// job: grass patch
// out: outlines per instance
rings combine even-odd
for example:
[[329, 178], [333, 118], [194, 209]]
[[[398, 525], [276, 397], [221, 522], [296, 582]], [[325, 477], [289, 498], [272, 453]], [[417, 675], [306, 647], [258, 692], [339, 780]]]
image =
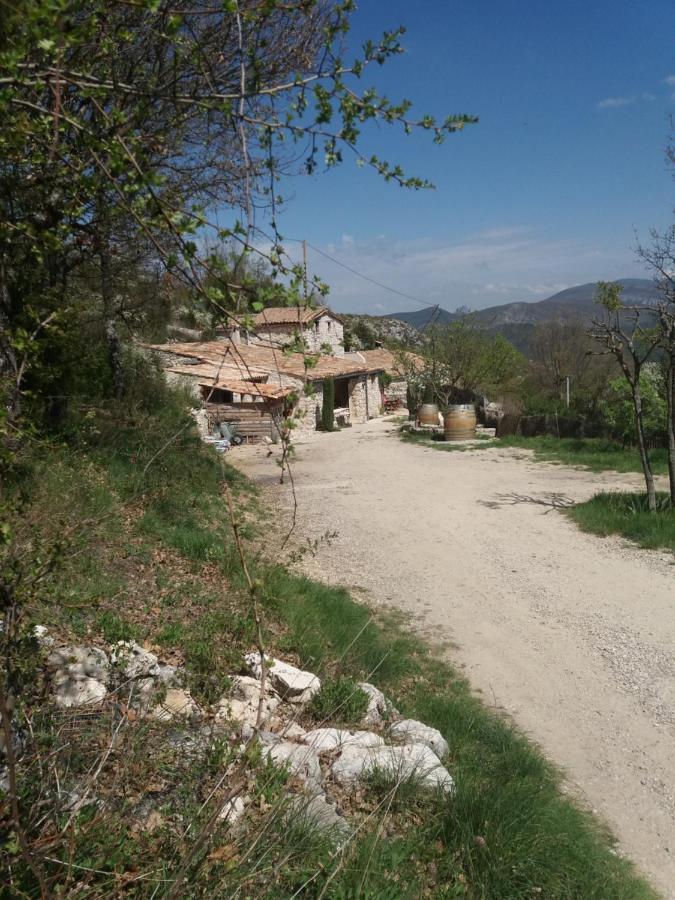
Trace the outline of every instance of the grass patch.
[[665, 549], [675, 553], [675, 509], [670, 506], [668, 494], [662, 493], [657, 494], [657, 510], [653, 514], [648, 511], [646, 494], [603, 492], [596, 495], [588, 501], [576, 505], [565, 511], [582, 530], [604, 536], [617, 534], [636, 543], [642, 547], [652, 549]]
[[[616, 442], [595, 438], [558, 438], [550, 436], [531, 437], [511, 436], [495, 439], [481, 437], [476, 439], [485, 442], [471, 445], [456, 444], [444, 441], [441, 434], [431, 438], [424, 434], [403, 430], [400, 437], [404, 442], [420, 444], [444, 451], [464, 452], [494, 448], [514, 448], [532, 451], [536, 460], [586, 468], [594, 472], [613, 471], [625, 473], [642, 471], [637, 448], [623, 447]], [[649, 451], [654, 474], [665, 475], [668, 471], [667, 448], [656, 448]]]
[[[511, 436], [499, 439], [498, 446], [533, 450], [536, 459], [574, 466], [581, 466], [595, 472], [612, 470], [624, 473], [642, 471], [638, 451], [634, 448], [623, 448], [620, 444], [602, 439], [586, 438], [582, 439], [545, 436], [530, 438]], [[654, 472], [656, 475], [667, 474], [667, 450], [663, 448], [655, 448], [649, 452]]]
[[319, 692], [313, 697], [308, 709], [309, 713], [315, 721], [337, 723], [344, 725], [358, 725], [366, 711], [369, 700], [368, 696], [352, 679], [345, 677], [340, 677], [335, 679], [324, 679]]

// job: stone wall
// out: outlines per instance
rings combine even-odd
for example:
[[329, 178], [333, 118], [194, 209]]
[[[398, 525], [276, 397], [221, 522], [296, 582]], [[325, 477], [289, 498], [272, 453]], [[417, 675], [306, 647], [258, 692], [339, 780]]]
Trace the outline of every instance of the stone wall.
[[368, 418], [373, 418], [379, 416], [383, 405], [382, 394], [380, 388], [378, 375], [374, 373], [367, 376], [368, 408]]
[[385, 389], [385, 397], [389, 400], [400, 400], [405, 407], [407, 400], [407, 382], [404, 378], [399, 380], [393, 380]]
[[319, 352], [324, 345], [330, 345], [332, 355], [339, 357], [344, 357], [344, 329], [342, 323], [331, 317], [324, 315], [306, 329], [305, 334], [305, 338], [311, 350]]
[[359, 376], [349, 380], [349, 401], [351, 424], [360, 424], [367, 421], [366, 397], [366, 391], [363, 376]]
[[344, 357], [344, 329], [342, 324], [331, 316], [324, 315], [317, 320], [303, 327], [292, 324], [264, 324], [260, 326], [256, 333], [245, 332], [241, 333], [241, 342], [250, 345], [277, 346], [286, 346], [301, 337], [305, 342], [309, 352], [321, 352], [325, 346], [330, 346], [332, 355], [339, 357]]
[[306, 395], [302, 386], [298, 390], [298, 400], [294, 412], [300, 414], [294, 417], [295, 426], [292, 435], [292, 440], [305, 437], [317, 430], [317, 426], [321, 420], [321, 416], [323, 397], [322, 384], [318, 382], [312, 384], [313, 394]]

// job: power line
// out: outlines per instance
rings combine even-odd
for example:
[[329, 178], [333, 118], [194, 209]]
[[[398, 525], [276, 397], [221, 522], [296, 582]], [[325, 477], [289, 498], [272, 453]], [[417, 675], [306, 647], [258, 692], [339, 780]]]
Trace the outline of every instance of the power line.
[[419, 304], [426, 308], [434, 305], [429, 302], [413, 296], [393, 288], [351, 267], [345, 263], [328, 254], [307, 241], [307, 246], [313, 250], [331, 261], [341, 267], [361, 278], [379, 287], [392, 293]]

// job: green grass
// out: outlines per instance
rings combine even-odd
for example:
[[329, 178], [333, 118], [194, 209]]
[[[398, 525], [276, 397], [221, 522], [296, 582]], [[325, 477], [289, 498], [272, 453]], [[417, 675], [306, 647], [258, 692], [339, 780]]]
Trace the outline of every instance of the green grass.
[[[541, 436], [530, 438], [518, 436], [510, 436], [488, 441], [484, 444], [462, 445], [442, 441], [442, 435], [431, 439], [426, 435], [403, 430], [400, 435], [404, 442], [420, 444], [444, 451], [467, 452], [492, 448], [515, 448], [533, 451], [536, 460], [581, 467], [597, 472], [610, 470], [625, 473], [642, 471], [637, 449], [628, 447], [624, 448], [616, 442], [594, 438], [558, 438], [550, 436]], [[657, 448], [650, 451], [650, 458], [655, 475], [666, 475], [668, 470], [667, 449]]]
[[[384, 690], [403, 713], [439, 728], [451, 745], [448, 764], [458, 787], [453, 797], [427, 795], [402, 785], [402, 796], [388, 798], [385, 783], [372, 784], [351, 811], [363, 828], [340, 858], [314, 833], [294, 830], [280, 818], [267, 822], [263, 839], [244, 852], [264, 807], [278, 792], [278, 775], [257, 764], [252, 823], [239, 834], [217, 830], [205, 850], [189, 896], [289, 897], [315, 875], [301, 896], [336, 898], [466, 898], [492, 900], [539, 897], [587, 900], [644, 900], [655, 896], [627, 862], [614, 853], [611, 839], [592, 816], [578, 809], [562, 791], [560, 774], [511, 723], [483, 704], [453, 667], [442, 661], [398, 618], [373, 612], [344, 591], [298, 575], [263, 557], [265, 514], [255, 489], [187, 431], [163, 450], [160, 463], [145, 469], [180, 419], [174, 409], [129, 420], [117, 412], [97, 422], [90, 438], [53, 446], [26, 461], [23, 487], [29, 499], [16, 535], [28, 553], [38, 535], [45, 551], [70, 528], [72, 533], [54, 571], [31, 601], [31, 616], [65, 640], [77, 637], [107, 641], [129, 636], [183, 660], [196, 698], [204, 704], [219, 699], [246, 651], [252, 649], [254, 629], [221, 492], [223, 477], [231, 484], [239, 514], [247, 520], [251, 571], [260, 586], [266, 643], [271, 653], [285, 656], [320, 675], [325, 685], [312, 711], [317, 717], [336, 712], [346, 722], [355, 722], [364, 703], [353, 684], [366, 679]], [[204, 821], [203, 803], [227, 764], [231, 747], [214, 744], [197, 757], [166, 743], [156, 725], [141, 723], [123, 734], [132, 744], [116, 751], [110, 762], [110, 778], [125, 785], [126, 794], [94, 815], [85, 812], [71, 846], [51, 849], [50, 854], [102, 872], [152, 871], [159, 878], [171, 878], [177, 857], [185, 851], [184, 824]], [[133, 829], [129, 804], [149, 789], [168, 792], [162, 809], [167, 821], [155, 836]], [[112, 881], [88, 872], [88, 897], [106, 896]], [[86, 741], [70, 742], [64, 752], [80, 754], [84, 772], [92, 764]], [[207, 858], [219, 842], [227, 847], [227, 864]], [[156, 885], [137, 885], [133, 896], [150, 897]], [[28, 781], [25, 809], [36, 799]], [[44, 516], [44, 509], [60, 510], [57, 517]], [[111, 727], [102, 721], [103, 741]]]
[[[536, 459], [586, 468], [596, 472], [612, 470], [624, 473], [642, 471], [638, 451], [634, 448], [624, 448], [615, 442], [592, 438], [558, 438], [547, 436], [528, 438], [511, 436], [499, 439], [498, 446], [533, 450]], [[667, 449], [657, 448], [650, 451], [651, 462], [655, 475], [667, 474]]]
[[312, 699], [308, 708], [309, 713], [315, 721], [337, 723], [344, 725], [358, 725], [366, 711], [368, 706], [368, 696], [352, 679], [345, 677], [323, 679], [320, 690]]
[[596, 495], [588, 501], [576, 505], [565, 511], [583, 530], [604, 536], [617, 534], [636, 543], [643, 548], [669, 550], [675, 553], [675, 509], [670, 507], [668, 494], [657, 494], [657, 511], [651, 514], [647, 507], [647, 499], [645, 494], [603, 492]]

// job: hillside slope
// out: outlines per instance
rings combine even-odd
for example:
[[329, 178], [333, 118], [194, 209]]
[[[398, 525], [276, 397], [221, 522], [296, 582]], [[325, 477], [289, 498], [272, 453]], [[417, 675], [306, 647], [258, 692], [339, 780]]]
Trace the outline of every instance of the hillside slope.
[[[534, 325], [548, 321], [562, 321], [579, 318], [587, 322], [592, 318], [597, 309], [594, 302], [597, 284], [592, 282], [565, 289], [541, 301], [531, 302], [514, 302], [475, 311], [473, 314], [478, 321], [487, 327], [496, 330], [508, 326]], [[646, 279], [618, 279], [623, 286], [623, 299], [627, 304], [646, 305], [656, 300], [659, 295], [653, 281]], [[387, 318], [397, 319], [417, 328], [422, 327], [430, 320], [434, 307], [408, 312], [390, 314]], [[441, 308], [434, 320], [441, 324], [456, 320], [460, 315]]]

